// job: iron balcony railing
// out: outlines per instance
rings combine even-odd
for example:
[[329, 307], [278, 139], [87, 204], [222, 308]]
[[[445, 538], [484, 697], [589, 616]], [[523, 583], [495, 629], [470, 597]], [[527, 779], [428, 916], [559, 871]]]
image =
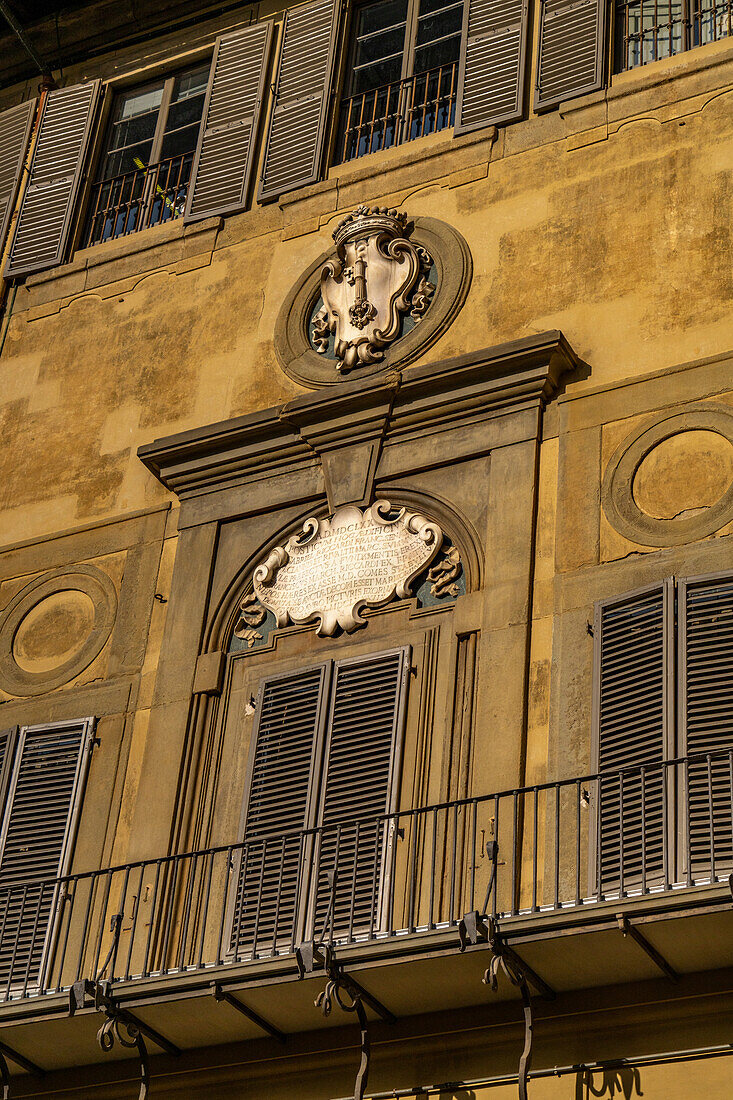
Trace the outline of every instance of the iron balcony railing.
[[141, 165], [136, 170], [99, 181], [92, 188], [89, 216], [83, 242], [85, 247], [130, 234], [182, 216], [184, 212], [194, 153], [187, 152], [151, 165]]
[[389, 148], [450, 127], [454, 125], [458, 74], [458, 63], [452, 63], [343, 99], [341, 106], [335, 163], [345, 162], [378, 150]]
[[587, 909], [604, 901], [658, 895], [722, 881], [733, 871], [733, 751], [727, 750], [366, 818], [349, 817], [349, 806], [339, 826], [292, 832], [50, 880], [19, 883], [0, 889], [0, 1002], [57, 993], [82, 980], [103, 978], [116, 982], [199, 972], [247, 961], [289, 954], [305, 939], [353, 946], [457, 928], [467, 912], [503, 919]]

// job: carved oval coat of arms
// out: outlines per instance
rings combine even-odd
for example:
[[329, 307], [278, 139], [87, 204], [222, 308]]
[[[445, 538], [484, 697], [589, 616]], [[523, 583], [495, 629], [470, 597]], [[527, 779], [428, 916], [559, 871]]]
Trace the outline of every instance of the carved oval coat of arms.
[[375, 363], [384, 358], [384, 349], [400, 335], [403, 316], [409, 312], [415, 322], [421, 319], [437, 288], [427, 280], [433, 261], [425, 248], [412, 244], [405, 236], [407, 215], [392, 209], [361, 206], [340, 223], [334, 233], [338, 258], [325, 263], [321, 275], [321, 292], [323, 307], [313, 320], [313, 340], [318, 352], [325, 354], [332, 332], [335, 339], [336, 370], [345, 372], [357, 366]]

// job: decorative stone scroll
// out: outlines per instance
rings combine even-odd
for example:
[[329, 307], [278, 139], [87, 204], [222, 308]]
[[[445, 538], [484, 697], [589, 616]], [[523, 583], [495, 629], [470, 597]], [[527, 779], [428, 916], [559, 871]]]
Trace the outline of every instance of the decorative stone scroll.
[[403, 509], [393, 516], [390, 502], [381, 499], [363, 512], [358, 507], [348, 506], [338, 509], [330, 519], [309, 518], [304, 524], [302, 532], [294, 536], [283, 546], [275, 548], [253, 573], [254, 590], [261, 604], [273, 611], [279, 628], [291, 623], [302, 624], [316, 618], [320, 620], [316, 633], [322, 636], [332, 636], [339, 627], [350, 633], [366, 623], [360, 613], [364, 608], [383, 605], [394, 597], [405, 598], [410, 595], [410, 583], [432, 560], [444, 541], [440, 527], [423, 516]]

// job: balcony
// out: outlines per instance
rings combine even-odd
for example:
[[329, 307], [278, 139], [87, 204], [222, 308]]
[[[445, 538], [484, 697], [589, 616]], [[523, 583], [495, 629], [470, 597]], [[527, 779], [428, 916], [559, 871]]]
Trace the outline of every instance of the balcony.
[[[263, 1036], [277, 1038], [349, 1021], [339, 1012], [325, 1019], [312, 1004], [328, 977], [319, 963], [319, 945], [327, 945], [341, 968], [364, 992], [369, 1014], [386, 1018], [485, 1003], [489, 995], [480, 980], [490, 958], [488, 935], [496, 931], [521, 958], [536, 992], [543, 995], [733, 965], [733, 906], [728, 878], [733, 870], [733, 749], [597, 775], [592, 775], [364, 819], [347, 806], [339, 827], [252, 838], [248, 841], [45, 881], [6, 886], [0, 893], [0, 1048], [47, 1069], [89, 1063], [102, 1056], [93, 1043], [101, 1009], [114, 1003], [158, 1046], [182, 1049]], [[103, 999], [91, 1004], [77, 983], [103, 983]], [[515, 999], [518, 991], [506, 982], [498, 998]]]
[[188, 188], [194, 156], [192, 151], [146, 166], [141, 163], [137, 170], [99, 181], [92, 187], [88, 220], [82, 243], [86, 247], [131, 234], [182, 216], [185, 210]]

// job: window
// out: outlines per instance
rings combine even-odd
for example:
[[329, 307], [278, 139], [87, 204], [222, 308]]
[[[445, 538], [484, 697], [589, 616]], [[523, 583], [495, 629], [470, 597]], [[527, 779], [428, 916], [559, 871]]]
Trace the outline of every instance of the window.
[[655, 886], [715, 880], [733, 869], [733, 574], [667, 581], [597, 605], [595, 623], [595, 764], [600, 776], [597, 793], [597, 881], [599, 892], [638, 890], [645, 891]]
[[233, 872], [237, 885], [231, 896], [229, 946], [232, 953], [268, 954], [281, 947], [291, 951], [300, 940], [328, 933], [368, 931], [378, 927], [389, 832], [387, 814], [395, 809], [410, 650], [406, 647], [368, 656], [331, 662], [265, 679], [259, 689], [243, 821], [243, 848]]
[[336, 160], [345, 161], [453, 126], [455, 119], [457, 85], [463, 16], [463, 0], [376, 0], [357, 9], [354, 18], [353, 37], [344, 98], [342, 102]]
[[618, 5], [617, 20], [617, 71], [624, 71], [675, 55], [699, 46], [731, 36], [733, 32], [733, 0], [658, 0], [654, 4], [640, 0], [624, 0]]
[[91, 204], [84, 244], [89, 245], [121, 236], [179, 217], [184, 213], [189, 182], [203, 110], [210, 66], [208, 61], [181, 73], [117, 95], [113, 104], [111, 121], [96, 182], [92, 189]]
[[0, 735], [0, 798], [2, 802], [2, 824], [0, 828], [0, 997], [7, 998], [16, 990], [24, 994], [31, 987], [42, 984], [51, 960], [59, 896], [58, 878], [68, 872], [87, 768], [93, 742], [94, 719], [61, 723], [2, 731]]

